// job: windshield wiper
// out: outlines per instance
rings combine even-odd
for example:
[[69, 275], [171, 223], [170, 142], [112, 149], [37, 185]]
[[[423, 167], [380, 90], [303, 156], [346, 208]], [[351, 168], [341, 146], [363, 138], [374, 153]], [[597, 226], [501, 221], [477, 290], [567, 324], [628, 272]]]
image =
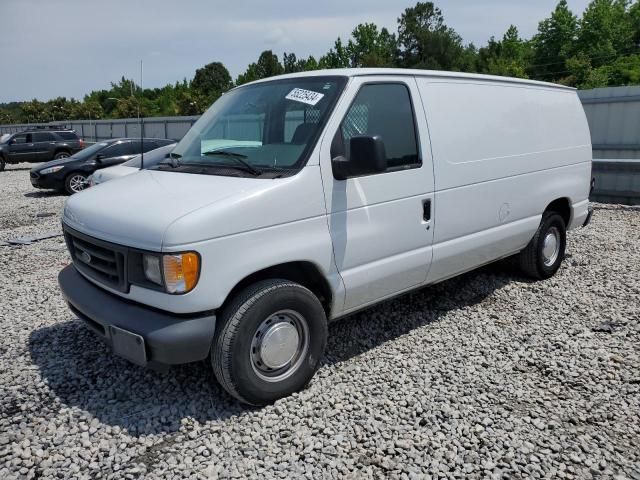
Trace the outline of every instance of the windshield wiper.
[[242, 154], [221, 150], [212, 150], [201, 153], [202, 155], [213, 156], [217, 155], [226, 157], [230, 158], [234, 160], [244, 168], [241, 169], [245, 170], [255, 176], [260, 176], [263, 172], [259, 169], [253, 166], [248, 162], [244, 159], [248, 157]]

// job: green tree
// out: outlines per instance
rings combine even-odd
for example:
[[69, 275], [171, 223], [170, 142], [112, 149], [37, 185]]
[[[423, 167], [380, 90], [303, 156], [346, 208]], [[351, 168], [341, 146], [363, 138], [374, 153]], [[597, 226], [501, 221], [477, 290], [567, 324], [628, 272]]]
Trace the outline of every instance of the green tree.
[[533, 56], [533, 64], [529, 69], [529, 73], [535, 77], [541, 77], [549, 81], [559, 80], [566, 72], [566, 62], [575, 50], [578, 33], [578, 20], [568, 7], [566, 0], [560, 0], [550, 17], [540, 22], [538, 26], [538, 33], [532, 38]]
[[189, 90], [180, 90], [177, 95], [177, 115], [198, 115], [203, 113], [208, 107], [209, 103], [206, 96], [197, 91]]
[[319, 69], [317, 61], [312, 55], [305, 59], [304, 58], [298, 59], [295, 53], [283, 53], [283, 73], [291, 73], [309, 71], [315, 70]]
[[397, 53], [397, 41], [394, 34], [390, 34], [386, 28], [379, 29], [374, 23], [359, 24], [352, 32], [352, 39], [349, 40], [346, 48], [346, 52], [349, 59], [349, 66], [354, 67], [390, 67], [395, 66]]
[[640, 0], [636, 0], [630, 7], [628, 10], [628, 20], [632, 35], [631, 41], [632, 39], [633, 46], [640, 46]]
[[23, 112], [23, 121], [30, 123], [41, 123], [48, 122], [52, 120], [51, 114], [48, 110], [46, 104], [37, 100], [36, 98], [32, 100], [22, 104], [21, 108]]
[[111, 97], [118, 97], [120, 98], [132, 96], [138, 94], [141, 88], [132, 80], [126, 79], [123, 75], [118, 83], [111, 82], [111, 89], [109, 92]]
[[90, 101], [79, 102], [75, 105], [73, 110], [71, 114], [71, 118], [84, 120], [89, 119], [95, 120], [104, 118], [104, 112], [101, 104], [94, 100], [88, 100]]
[[65, 120], [71, 118], [73, 112], [78, 102], [73, 99], [69, 100], [65, 97], [57, 97], [57, 98], [50, 100], [46, 103], [46, 109], [49, 113], [52, 121], [61, 120]]
[[527, 61], [530, 54], [528, 43], [522, 40], [519, 36], [518, 30], [515, 26], [511, 25], [503, 37], [501, 41], [497, 41], [492, 37], [489, 41], [487, 46], [480, 49], [478, 55], [478, 68], [480, 72], [489, 74], [525, 78], [527, 77], [526, 73]]
[[633, 47], [633, 38], [634, 34], [627, 10], [628, 0], [593, 0], [587, 7], [580, 22], [580, 28], [576, 45], [577, 51], [589, 57], [592, 66], [597, 67], [614, 61], [616, 56], [629, 53], [629, 49]]
[[441, 10], [431, 2], [418, 2], [415, 7], [407, 8], [398, 20], [398, 42], [400, 49], [401, 66], [407, 67], [452, 70], [459, 70], [464, 51], [464, 47], [461, 38], [453, 29], [446, 26]]
[[636, 85], [640, 84], [640, 55], [636, 54], [620, 57], [611, 64], [597, 68], [594, 74], [601, 78], [606, 78], [608, 86], [615, 86]]
[[329, 50], [329, 52], [320, 58], [319, 63], [320, 68], [325, 69], [347, 68], [350, 64], [350, 59], [348, 50], [342, 43], [341, 37], [334, 42], [333, 48]]
[[233, 81], [226, 67], [221, 62], [212, 62], [196, 70], [194, 77], [191, 83], [192, 88], [213, 101], [219, 97], [223, 93], [227, 91], [233, 87]]
[[593, 88], [604, 87], [609, 84], [609, 78], [607, 72], [602, 69], [594, 69], [588, 56], [583, 53], [577, 55], [568, 59], [566, 63], [569, 75], [561, 80], [561, 83], [583, 89], [588, 89]]
[[239, 75], [236, 84], [239, 85], [260, 79], [282, 74], [284, 70], [277, 57], [270, 49], [262, 52], [257, 62], [249, 65], [245, 73]]

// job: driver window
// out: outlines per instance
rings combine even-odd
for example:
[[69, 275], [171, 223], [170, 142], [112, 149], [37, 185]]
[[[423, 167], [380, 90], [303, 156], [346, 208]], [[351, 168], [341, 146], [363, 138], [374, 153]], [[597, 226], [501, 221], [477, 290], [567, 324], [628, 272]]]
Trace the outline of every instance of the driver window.
[[421, 164], [418, 152], [414, 115], [408, 88], [402, 83], [390, 83], [388, 84], [365, 84], [360, 90], [345, 116], [340, 128], [345, 156], [349, 158], [350, 139], [355, 136], [380, 136], [383, 140], [389, 169], [417, 167]]
[[31, 134], [21, 134], [13, 137], [14, 143], [18, 144], [31, 143]]
[[102, 152], [105, 158], [110, 158], [123, 156], [130, 155], [134, 153], [134, 149], [131, 142], [122, 142], [124, 143], [119, 143], [111, 146], [107, 148]]

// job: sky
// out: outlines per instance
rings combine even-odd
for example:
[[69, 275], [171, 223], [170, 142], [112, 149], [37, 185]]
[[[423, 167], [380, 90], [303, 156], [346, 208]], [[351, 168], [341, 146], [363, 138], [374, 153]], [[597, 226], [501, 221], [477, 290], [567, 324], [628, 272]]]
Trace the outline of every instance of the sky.
[[[2, 61], [0, 72], [0, 103], [33, 99], [46, 100], [59, 96], [81, 98], [90, 91], [106, 88], [123, 76], [139, 81], [141, 59], [143, 63], [143, 86], [158, 87], [193, 77], [196, 69], [212, 61], [222, 61], [234, 78], [264, 50], [272, 49], [281, 59], [283, 52], [294, 52], [299, 57], [313, 55], [317, 58], [329, 50], [338, 36], [346, 40], [357, 23], [371, 22], [395, 32], [398, 18], [404, 9], [415, 5], [418, 0], [235, 0], [222, 2], [214, 0], [0, 0], [0, 57]], [[435, 0], [435, 4], [442, 10], [447, 25], [454, 28], [466, 41], [482, 47], [491, 36], [501, 37], [511, 23], [516, 25], [522, 37], [528, 38], [536, 32], [539, 21], [549, 16], [558, 0]], [[570, 7], [579, 16], [589, 0], [568, 0]]]

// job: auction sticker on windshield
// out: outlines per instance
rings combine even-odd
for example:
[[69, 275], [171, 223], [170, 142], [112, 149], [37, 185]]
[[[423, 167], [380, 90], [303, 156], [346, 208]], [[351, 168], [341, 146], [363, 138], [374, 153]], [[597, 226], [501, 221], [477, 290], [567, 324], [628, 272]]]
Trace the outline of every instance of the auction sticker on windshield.
[[319, 93], [314, 91], [307, 90], [299, 88], [295, 88], [284, 98], [291, 100], [300, 102], [314, 106], [324, 97], [324, 94]]

